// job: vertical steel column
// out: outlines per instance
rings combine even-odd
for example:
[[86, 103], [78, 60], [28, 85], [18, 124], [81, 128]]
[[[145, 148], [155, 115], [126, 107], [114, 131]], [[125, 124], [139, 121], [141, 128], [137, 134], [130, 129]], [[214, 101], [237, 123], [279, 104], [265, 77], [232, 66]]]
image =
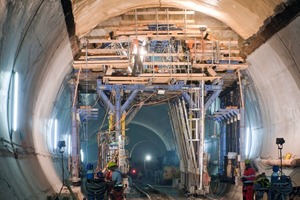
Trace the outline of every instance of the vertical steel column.
[[115, 121], [116, 125], [115, 127], [116, 135], [116, 139], [119, 139], [119, 137], [121, 134], [121, 85], [116, 85], [115, 88]]
[[71, 120], [72, 127], [71, 132], [72, 130], [71, 137], [71, 146], [72, 144], [71, 153], [71, 178], [72, 182], [74, 185], [78, 184], [79, 181], [80, 183], [79, 172], [79, 151], [80, 143], [78, 130], [78, 126], [76, 118], [77, 108], [77, 100], [76, 96], [77, 96], [75, 88], [75, 84], [76, 83], [72, 82], [70, 84], [71, 93], [71, 97], [73, 100], [71, 115], [72, 119]]
[[202, 80], [201, 83], [201, 126], [200, 149], [199, 155], [200, 157], [200, 191], [203, 191], [203, 180], [204, 158], [204, 138], [205, 134], [204, 133], [205, 129], [204, 125], [205, 123], [204, 116], [205, 118], [204, 95], [204, 80]]
[[237, 126], [237, 139], [238, 137], [237, 145], [237, 149], [238, 149], [237, 153], [240, 155], [241, 154], [240, 141], [240, 134], [241, 136], [240, 131], [241, 131], [240, 128], [240, 113], [238, 113], [236, 117], [235, 115]]
[[246, 139], [245, 133], [246, 135], [245, 128], [244, 112], [244, 108], [240, 108], [240, 115], [239, 113], [240, 121], [240, 132], [239, 130], [240, 136], [240, 148], [241, 160], [247, 159], [246, 158], [246, 154], [245, 149], [246, 151], [245, 137]]
[[121, 115], [122, 117], [121, 108], [121, 96], [122, 88], [121, 90], [122, 85], [115, 85], [115, 129], [116, 133], [115, 134], [115, 138], [118, 143], [118, 148], [119, 152], [118, 153], [118, 157], [119, 167], [121, 171], [124, 171], [125, 163], [125, 155], [124, 144], [123, 139], [121, 133]]
[[220, 124], [221, 131], [220, 134], [220, 155], [219, 153], [220, 158], [218, 159], [220, 159], [219, 164], [219, 172], [222, 176], [224, 173], [224, 158], [226, 155], [226, 121], [221, 121]]

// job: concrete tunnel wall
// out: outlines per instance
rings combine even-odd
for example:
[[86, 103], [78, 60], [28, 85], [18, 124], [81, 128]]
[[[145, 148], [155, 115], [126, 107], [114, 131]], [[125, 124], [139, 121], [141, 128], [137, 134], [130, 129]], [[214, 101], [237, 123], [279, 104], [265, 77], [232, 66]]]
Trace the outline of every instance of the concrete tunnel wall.
[[[1, 83], [1, 95], [0, 138], [2, 138], [1, 149], [7, 144], [9, 151], [1, 151], [0, 163], [0, 199], [45, 199], [45, 194], [52, 194], [54, 190], [58, 191], [61, 186], [60, 174], [56, 172], [55, 167], [60, 168], [59, 164], [49, 151], [52, 147], [48, 141], [51, 137], [50, 127], [51, 113], [53, 108], [53, 104], [60, 86], [65, 76], [71, 69], [69, 64], [72, 60], [72, 54], [70, 46], [63, 13], [60, 2], [54, 1], [1, 1], [0, 6], [0, 59], [1, 73], [0, 77]], [[13, 135], [13, 142], [26, 146], [26, 153], [23, 148], [19, 147], [20, 150], [18, 159], [14, 158], [9, 144], [2, 141], [10, 141], [12, 109], [8, 108], [12, 101], [11, 93], [8, 93], [13, 76], [13, 71], [19, 72], [19, 80], [18, 129]], [[35, 151], [37, 154], [28, 153]]]
[[[1, 142], [0, 163], [0, 193], [1, 199], [43, 199], [47, 195], [59, 190], [61, 184], [59, 168], [59, 163], [50, 156], [52, 146], [50, 141], [51, 135], [51, 125], [50, 120], [54, 102], [59, 88], [65, 76], [71, 69], [72, 54], [67, 33], [63, 14], [60, 2], [52, 0], [39, 2], [27, 1], [18, 2], [10, 1], [1, 1], [0, 6], [0, 90], [1, 98], [0, 133]], [[289, 152], [299, 156], [298, 134], [299, 114], [300, 106], [297, 101], [299, 97], [299, 69], [300, 59], [298, 54], [300, 43], [297, 37], [299, 30], [300, 22], [298, 17], [287, 27], [275, 35], [265, 44], [248, 57], [248, 61], [251, 65], [248, 71], [252, 78], [258, 100], [259, 108], [262, 112], [262, 123], [252, 124], [251, 115], [248, 124], [251, 128], [252, 138], [250, 154], [252, 158], [260, 156], [277, 158], [277, 147], [275, 143], [275, 137], [284, 137], [286, 141], [284, 145], [284, 153]], [[12, 110], [8, 108], [12, 100], [10, 94], [8, 93], [12, 76], [12, 71], [18, 71], [20, 80], [20, 90], [18, 130], [13, 135], [13, 141], [33, 148], [38, 154], [34, 155], [20, 152], [18, 160], [14, 158], [12, 153], [1, 149], [11, 146], [4, 141], [10, 141], [9, 135], [11, 131], [11, 114]], [[299, 182], [299, 177], [295, 176], [295, 181]]]

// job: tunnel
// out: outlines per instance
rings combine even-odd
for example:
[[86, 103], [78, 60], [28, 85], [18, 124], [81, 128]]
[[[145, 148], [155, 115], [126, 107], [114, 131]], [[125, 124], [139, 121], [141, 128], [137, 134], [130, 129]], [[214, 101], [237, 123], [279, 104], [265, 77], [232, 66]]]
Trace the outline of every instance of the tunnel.
[[[203, 178], [195, 168], [193, 173], [199, 178], [196, 185], [192, 184], [188, 160], [184, 160], [187, 143], [183, 137], [183, 125], [176, 125], [180, 120], [184, 102], [199, 97], [202, 104], [196, 124], [202, 134], [201, 139], [196, 135], [197, 142], [194, 146], [198, 152], [194, 152], [195, 164], [203, 171], [207, 167], [211, 182], [208, 192], [231, 199], [242, 199], [240, 177], [236, 175], [219, 184], [215, 184], [214, 177], [225, 176], [229, 157], [233, 155], [238, 169], [245, 159], [250, 159], [258, 174], [265, 172], [270, 177], [273, 165], [283, 165], [283, 172], [292, 179], [294, 186], [300, 185], [299, 164], [298, 123], [300, 119], [300, 106], [297, 99], [300, 98], [300, 62], [299, 17], [300, 3], [296, 0], [254, 0], [250, 1], [236, 0], [185, 0], [112, 1], [106, 0], [39, 0], [31, 1], [1, 0], [0, 5], [0, 87], [1, 94], [0, 139], [0, 199], [49, 199], [59, 192], [62, 186], [62, 176], [69, 178], [74, 185], [74, 193], [80, 193], [80, 181], [88, 161], [99, 167], [99, 140], [106, 140], [107, 135], [119, 132], [117, 136], [124, 140], [124, 156], [130, 158], [130, 162], [145, 167], [147, 153], [151, 155], [154, 163], [169, 152], [176, 152], [180, 161], [177, 165], [181, 171], [181, 183], [186, 185], [191, 193], [196, 192], [198, 186], [202, 184]], [[203, 44], [203, 40], [219, 45], [218, 40], [236, 41], [239, 58], [239, 67], [220, 72], [214, 67], [209, 62], [201, 63], [194, 55], [194, 64], [201, 66], [189, 73], [196, 75], [194, 79], [177, 76], [178, 70], [188, 70], [179, 67], [171, 74], [171, 78], [155, 78], [154, 67], [150, 78], [144, 84], [142, 73], [132, 78], [119, 72], [116, 68], [103, 68], [93, 63], [94, 59], [88, 60], [88, 49], [92, 47], [96, 51], [115, 40], [121, 40], [126, 44], [115, 47], [122, 53], [131, 48], [129, 40], [140, 42], [136, 39], [140, 34], [154, 42], [148, 42], [148, 49], [160, 48], [164, 45], [172, 53], [171, 42], [182, 42], [177, 47], [188, 49], [188, 43], [182, 44], [188, 32], [185, 28], [190, 21], [202, 39], [199, 44]], [[114, 119], [117, 125], [111, 126], [109, 121], [112, 109], [127, 111], [126, 123], [120, 124], [123, 116], [118, 110], [119, 116]], [[152, 21], [146, 31], [136, 24], [139, 20]], [[201, 98], [186, 88], [202, 88]], [[159, 36], [159, 31], [164, 32], [160, 37], [170, 36], [166, 45], [161, 39], [152, 40]], [[158, 24], [158, 14], [167, 13], [163, 20], [169, 22]], [[59, 152], [58, 141], [64, 141], [65, 152]], [[134, 65], [139, 69], [139, 57], [135, 55]], [[133, 31], [122, 32], [121, 25], [126, 28], [131, 27]], [[163, 62], [159, 60], [150, 60], [147, 65], [151, 67], [151, 62]], [[116, 76], [106, 76], [111, 69]], [[124, 59], [120, 59], [116, 65], [124, 64]], [[192, 62], [179, 59], [171, 62]], [[154, 82], [167, 80], [162, 85]], [[113, 108], [119, 100], [119, 108]], [[283, 139], [285, 143], [279, 144], [279, 139]], [[112, 99], [121, 94], [121, 99]], [[195, 38], [194, 44], [195, 52], [197, 47]], [[174, 59], [175, 54], [166, 58]], [[119, 57], [129, 56], [118, 53]], [[104, 62], [117, 62], [113, 59]], [[172, 19], [171, 12], [176, 13]], [[148, 16], [142, 12], [153, 14]], [[154, 89], [158, 94], [151, 93]], [[90, 42], [98, 40], [103, 42]]]

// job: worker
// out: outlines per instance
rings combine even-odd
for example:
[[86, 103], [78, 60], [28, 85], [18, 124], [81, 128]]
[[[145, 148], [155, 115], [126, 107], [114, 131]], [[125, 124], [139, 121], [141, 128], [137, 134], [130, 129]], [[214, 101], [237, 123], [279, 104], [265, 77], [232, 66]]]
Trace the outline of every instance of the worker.
[[271, 175], [271, 182], [273, 183], [278, 181], [279, 179], [279, 166], [275, 165], [272, 167], [272, 169], [273, 171]]
[[[275, 165], [272, 168], [273, 171], [271, 175], [271, 186], [269, 191], [268, 198], [268, 199], [272, 200], [277, 198], [275, 198], [276, 194], [276, 190], [274, 186], [274, 182], [275, 184], [278, 183], [280, 177], [279, 174], [279, 166]], [[278, 194], [277, 195], [278, 197]]]
[[253, 200], [254, 192], [254, 186], [253, 186], [256, 175], [255, 177], [255, 170], [251, 167], [250, 163], [252, 162], [248, 159], [246, 159], [245, 162], [245, 169], [242, 177], [243, 185], [243, 200]]
[[88, 163], [86, 167], [87, 171], [87, 175], [86, 176], [87, 180], [90, 180], [94, 178], [93, 165], [94, 164]]
[[123, 180], [122, 172], [118, 169], [118, 167], [116, 163], [112, 161], [110, 161], [107, 166], [110, 171], [112, 172], [112, 176], [110, 181], [108, 181], [108, 186], [109, 184], [112, 188], [111, 193], [110, 191], [110, 196], [112, 200], [122, 200], [123, 198], [123, 192], [124, 190], [122, 182]]

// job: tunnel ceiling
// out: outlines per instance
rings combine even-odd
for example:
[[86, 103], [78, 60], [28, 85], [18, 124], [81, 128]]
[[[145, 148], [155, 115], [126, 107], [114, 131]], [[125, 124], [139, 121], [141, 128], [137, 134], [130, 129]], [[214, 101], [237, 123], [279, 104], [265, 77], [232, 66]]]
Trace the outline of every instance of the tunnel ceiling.
[[70, 20], [67, 24], [73, 24], [68, 26], [74, 56], [78, 53], [78, 46], [76, 42], [75, 35], [80, 38], [86, 35], [100, 23], [111, 18], [135, 9], [141, 8], [162, 7], [174, 7], [182, 9], [194, 10], [214, 18], [224, 23], [234, 31], [242, 38], [247, 40], [243, 49], [243, 54], [248, 55], [264, 43], [275, 33], [283, 28], [283, 27], [294, 19], [299, 11], [299, 1], [293, 0], [280, 1], [282, 0], [262, 1], [258, 0], [250, 1], [237, 0], [221, 1], [214, 0], [212, 1], [203, 0], [193, 1], [171, 1], [165, 0], [147, 1], [147, 3], [138, 1], [117, 1], [111, 2], [108, 0], [101, 1], [95, 0], [79, 1], [81, 0], [72, 0], [72, 5], [68, 5], [72, 7], [72, 11], [65, 11], [66, 20]]
[[191, 0], [187, 1], [173, 0], [149, 0], [145, 2], [137, 0], [125, 1], [115, 0], [117, 1], [104, 0], [100, 1], [94, 0], [81, 1], [77, 0], [73, 0], [73, 10], [76, 26], [76, 35], [80, 37], [88, 33], [92, 29], [97, 26], [98, 23], [119, 15], [136, 8], [161, 7], [177, 7], [177, 8], [193, 10], [206, 14], [223, 22], [224, 23], [240, 35], [244, 39], [248, 38], [257, 32], [259, 28], [263, 25], [265, 19], [274, 14], [275, 8], [283, 1], [279, 0], [262, 1], [260, 0], [249, 1], [239, 0], [222, 1], [214, 0]]

